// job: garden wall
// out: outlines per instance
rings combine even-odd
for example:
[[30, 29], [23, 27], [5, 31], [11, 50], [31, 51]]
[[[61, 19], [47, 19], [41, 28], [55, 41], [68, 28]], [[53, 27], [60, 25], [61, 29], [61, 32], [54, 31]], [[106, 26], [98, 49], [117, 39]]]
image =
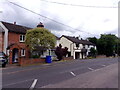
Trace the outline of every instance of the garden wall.
[[38, 59], [25, 58], [21, 58], [20, 63], [19, 62], [20, 66], [22, 66], [34, 64], [36, 64], [45, 63], [45, 59], [37, 58]]

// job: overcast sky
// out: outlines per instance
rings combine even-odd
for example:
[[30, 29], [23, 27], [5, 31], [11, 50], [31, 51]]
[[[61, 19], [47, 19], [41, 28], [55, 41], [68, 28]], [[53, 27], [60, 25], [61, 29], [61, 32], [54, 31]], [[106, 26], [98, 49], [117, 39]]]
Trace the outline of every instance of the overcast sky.
[[[10, 3], [6, 0], [0, 0], [0, 21], [4, 21], [12, 23], [16, 20], [17, 24], [23, 25], [29, 27], [35, 28], [36, 26], [39, 22], [43, 22], [46, 28], [48, 29], [57, 36], [65, 35], [72, 36], [79, 36], [79, 34], [82, 38], [94, 36], [98, 37], [101, 34], [106, 34], [110, 33], [118, 35], [118, 8], [113, 8], [118, 6], [118, 1], [120, 0], [8, 0], [22, 6], [33, 11], [46, 17], [49, 17], [47, 18], [45, 18], [41, 16], [35, 14], [21, 8]], [[49, 18], [58, 22], [63, 24], [59, 24], [55, 22], [48, 19]], [[60, 3], [68, 4], [69, 5], [64, 5]], [[72, 6], [73, 5], [78, 5], [78, 6]], [[64, 26], [67, 25], [71, 27]], [[84, 6], [79, 6], [80, 5], [82, 5]], [[82, 7], [85, 6], [87, 7]], [[64, 24], [66, 25], [61, 25]]]

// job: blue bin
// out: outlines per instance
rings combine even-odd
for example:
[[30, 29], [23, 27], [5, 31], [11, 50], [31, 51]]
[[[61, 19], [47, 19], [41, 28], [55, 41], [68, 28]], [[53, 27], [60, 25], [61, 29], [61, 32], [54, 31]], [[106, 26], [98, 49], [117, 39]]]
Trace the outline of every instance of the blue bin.
[[52, 62], [51, 57], [52, 56], [46, 56], [46, 63], [51, 63]]

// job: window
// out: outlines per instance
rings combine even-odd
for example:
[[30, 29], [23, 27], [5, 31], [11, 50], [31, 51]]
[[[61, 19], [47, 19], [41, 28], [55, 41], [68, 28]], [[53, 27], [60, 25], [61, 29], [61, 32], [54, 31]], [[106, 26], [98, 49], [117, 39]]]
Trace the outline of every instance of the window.
[[83, 43], [83, 48], [85, 48], [85, 45]]
[[20, 42], [25, 42], [25, 35], [20, 35]]
[[25, 56], [25, 49], [21, 49], [21, 56]]
[[76, 43], [76, 47], [79, 47], [79, 45], [80, 44]]

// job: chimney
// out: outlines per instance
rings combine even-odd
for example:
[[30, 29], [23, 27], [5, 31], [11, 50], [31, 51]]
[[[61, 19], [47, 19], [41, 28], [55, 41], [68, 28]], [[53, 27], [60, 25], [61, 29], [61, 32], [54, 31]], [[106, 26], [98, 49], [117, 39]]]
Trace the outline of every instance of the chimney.
[[43, 22], [42, 24], [41, 22], [37, 25], [38, 29], [40, 26], [40, 28], [44, 28]]
[[14, 25], [16, 25], [16, 22], [14, 22]]
[[76, 39], [79, 39], [79, 37], [76, 37]]

